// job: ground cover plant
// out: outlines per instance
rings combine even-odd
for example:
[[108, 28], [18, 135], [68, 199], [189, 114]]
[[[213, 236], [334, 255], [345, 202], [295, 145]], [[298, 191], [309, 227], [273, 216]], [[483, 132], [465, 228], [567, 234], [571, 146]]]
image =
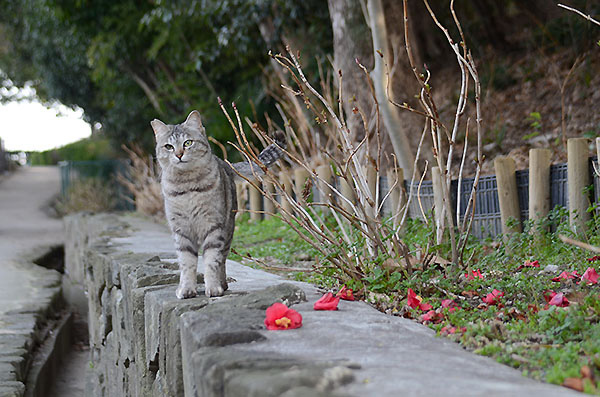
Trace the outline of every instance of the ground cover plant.
[[[371, 273], [359, 282], [351, 282], [347, 287], [352, 288], [356, 297], [365, 300], [388, 314], [412, 319], [434, 329], [439, 335], [453, 339], [465, 348], [521, 370], [523, 374], [532, 378], [566, 386], [592, 394], [600, 394], [596, 381], [600, 373], [600, 291], [598, 276], [600, 272], [600, 257], [561, 241], [560, 234], [573, 236], [565, 222], [566, 210], [558, 208], [537, 225], [527, 224], [523, 233], [485, 241], [470, 240], [467, 249], [471, 265], [464, 270], [444, 265], [427, 253], [414, 261], [412, 272], [408, 275], [388, 261], [375, 264]], [[250, 222], [247, 216], [239, 218], [233, 244], [238, 259], [253, 258], [259, 268], [262, 263], [269, 270], [279, 270], [290, 277], [315, 283], [335, 292], [343, 287], [348, 280], [305, 242], [297, 237], [295, 231], [282, 221], [274, 218], [261, 222]], [[420, 221], [408, 222], [404, 237], [416, 259], [418, 249], [435, 240], [435, 229]], [[591, 244], [600, 245], [597, 221], [593, 220], [586, 239]], [[299, 258], [312, 260], [305, 272], [298, 268]], [[449, 253], [450, 247], [436, 247], [441, 252]], [[554, 232], [546, 231], [551, 224]]]

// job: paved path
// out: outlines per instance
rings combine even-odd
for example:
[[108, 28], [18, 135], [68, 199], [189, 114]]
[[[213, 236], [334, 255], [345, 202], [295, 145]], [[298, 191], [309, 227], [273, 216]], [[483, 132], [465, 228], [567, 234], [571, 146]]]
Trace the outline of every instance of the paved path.
[[38, 301], [43, 292], [44, 285], [39, 284], [40, 278], [47, 274], [47, 270], [29, 263], [36, 255], [41, 254], [40, 247], [62, 244], [63, 240], [62, 220], [50, 218], [42, 209], [60, 190], [60, 176], [57, 167], [29, 167], [17, 171], [0, 183], [0, 321], [3, 313], [27, 307]]
[[51, 218], [42, 210], [52, 197], [58, 193], [60, 184], [59, 172], [56, 167], [36, 167], [20, 169], [0, 181], [0, 395], [11, 395], [22, 392], [27, 374], [27, 364], [30, 360], [34, 342], [42, 337], [40, 328], [49, 312], [48, 308], [60, 301], [60, 273], [32, 264], [33, 259], [44, 253], [42, 248], [63, 243], [62, 221]]

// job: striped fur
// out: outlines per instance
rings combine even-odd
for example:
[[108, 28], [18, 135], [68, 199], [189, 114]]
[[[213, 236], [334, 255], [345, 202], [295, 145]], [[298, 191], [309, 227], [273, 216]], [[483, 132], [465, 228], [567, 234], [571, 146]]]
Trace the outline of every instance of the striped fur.
[[[151, 121], [156, 140], [156, 155], [162, 171], [161, 178], [161, 185], [165, 203], [165, 211], [174, 241], [181, 273], [176, 295], [180, 299], [190, 298], [197, 295], [196, 272], [198, 255], [201, 251], [205, 268], [205, 295], [210, 296], [221, 296], [227, 288], [225, 265], [226, 258], [229, 252], [234, 230], [235, 211], [237, 210], [236, 191], [234, 180], [237, 175], [228, 164], [212, 154], [198, 111], [192, 111], [184, 123], [176, 125], [167, 125], [158, 120]], [[271, 145], [259, 154], [259, 158], [267, 166], [273, 163], [282, 156], [282, 150], [276, 145]], [[235, 170], [246, 177], [252, 175], [252, 171], [262, 173], [259, 167], [245, 163], [237, 163], [232, 165]]]

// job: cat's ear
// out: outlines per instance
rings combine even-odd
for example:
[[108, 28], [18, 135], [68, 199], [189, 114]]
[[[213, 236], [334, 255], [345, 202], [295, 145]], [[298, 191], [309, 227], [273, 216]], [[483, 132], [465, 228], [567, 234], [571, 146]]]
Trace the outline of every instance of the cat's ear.
[[197, 110], [193, 110], [188, 116], [185, 122], [184, 123], [186, 126], [194, 128], [200, 130], [198, 131], [203, 131], [203, 127], [201, 118], [200, 114]]
[[152, 127], [156, 137], [161, 136], [167, 133], [168, 132], [168, 128], [166, 124], [165, 124], [161, 121], [157, 119], [155, 119], [150, 123]]

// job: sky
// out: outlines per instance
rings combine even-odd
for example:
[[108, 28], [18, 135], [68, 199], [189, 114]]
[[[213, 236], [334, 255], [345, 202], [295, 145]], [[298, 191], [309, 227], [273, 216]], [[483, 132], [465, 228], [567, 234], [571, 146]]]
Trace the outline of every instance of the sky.
[[0, 104], [0, 137], [3, 141], [5, 150], [10, 151], [42, 151], [58, 147], [91, 136], [91, 126], [82, 119], [83, 113], [82, 109], [73, 110], [61, 104], [56, 104], [49, 108], [36, 101], [22, 100]]

